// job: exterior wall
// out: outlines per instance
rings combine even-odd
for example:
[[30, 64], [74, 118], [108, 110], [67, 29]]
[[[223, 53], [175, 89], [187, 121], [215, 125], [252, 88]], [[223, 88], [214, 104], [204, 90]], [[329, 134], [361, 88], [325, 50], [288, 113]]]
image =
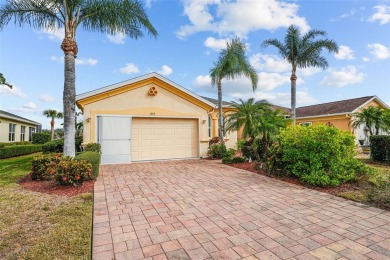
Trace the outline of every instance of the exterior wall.
[[321, 124], [326, 124], [330, 123], [331, 124], [335, 127], [341, 130], [346, 131], [352, 131], [351, 127], [349, 126], [350, 118], [346, 115], [342, 115], [340, 116], [329, 116], [325, 117], [307, 118], [301, 118], [296, 120], [296, 124], [299, 125], [300, 123], [311, 122], [313, 126]]
[[35, 125], [17, 121], [9, 119], [4, 118], [0, 118], [0, 142], [10, 142], [9, 139], [9, 124], [11, 123], [16, 124], [15, 135], [15, 142], [19, 142], [21, 138], [20, 133], [21, 135], [21, 126], [25, 126], [26, 127], [25, 132], [25, 141], [29, 141], [29, 128], [31, 127], [35, 128], [35, 131], [37, 131], [37, 126]]
[[[209, 113], [213, 119], [212, 122], [215, 123], [215, 114], [212, 107], [204, 105], [202, 106], [184, 98], [180, 95], [171, 91], [170, 86], [166, 86], [162, 83], [149, 82], [145, 84], [132, 89], [126, 92], [122, 92], [116, 95], [107, 94], [105, 98], [80, 105], [83, 107], [84, 125], [84, 144], [92, 142], [96, 142], [97, 115], [125, 115], [149, 117], [195, 118], [199, 120], [200, 156], [206, 156], [208, 145], [210, 139], [215, 136], [216, 130], [216, 126], [212, 123], [212, 136], [209, 138], [208, 129], [208, 119]], [[237, 140], [237, 136], [234, 132], [227, 136], [228, 141], [227, 146], [231, 147], [235, 145]], [[158, 93], [153, 96], [147, 94], [152, 86]]]

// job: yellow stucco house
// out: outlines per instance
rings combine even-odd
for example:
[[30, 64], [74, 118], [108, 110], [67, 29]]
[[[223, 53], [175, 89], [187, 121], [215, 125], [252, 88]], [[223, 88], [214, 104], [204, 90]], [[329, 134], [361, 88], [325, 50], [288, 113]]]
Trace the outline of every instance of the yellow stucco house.
[[356, 141], [365, 139], [364, 126], [360, 126], [357, 130], [351, 127], [351, 123], [354, 119], [352, 114], [370, 106], [379, 107], [388, 109], [390, 107], [376, 96], [367, 96], [363, 97], [345, 100], [326, 103], [302, 107], [296, 108], [296, 123], [299, 125], [313, 125], [324, 124], [333, 126], [339, 129], [352, 132], [356, 137]]
[[[151, 73], [143, 76], [81, 94], [76, 96], [76, 104], [83, 111], [84, 121], [84, 144], [97, 142], [102, 145], [102, 164], [171, 159], [198, 158], [206, 155], [209, 141], [213, 137], [218, 136], [218, 112], [216, 100], [199, 96], [194, 93], [156, 73]], [[234, 147], [237, 142], [237, 132], [228, 132], [225, 137], [227, 147]], [[230, 103], [223, 103], [223, 111], [226, 115], [231, 110]]]
[[36, 132], [40, 132], [41, 124], [37, 122], [30, 120], [8, 112], [0, 110], [0, 142], [6, 143], [10, 142], [31, 141], [32, 139], [32, 134]]

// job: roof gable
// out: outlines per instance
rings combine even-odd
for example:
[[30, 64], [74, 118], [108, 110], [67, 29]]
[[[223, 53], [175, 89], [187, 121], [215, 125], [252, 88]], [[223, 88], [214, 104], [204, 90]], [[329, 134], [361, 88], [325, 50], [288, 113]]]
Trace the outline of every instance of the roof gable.
[[307, 117], [324, 116], [338, 114], [349, 114], [354, 112], [362, 106], [375, 99], [381, 104], [386, 107], [388, 107], [375, 96], [368, 96], [364, 97], [356, 98], [354, 99], [344, 100], [332, 102], [320, 104], [308, 106], [300, 107], [296, 109], [296, 117], [298, 118]]
[[99, 100], [107, 98], [111, 96], [120, 94], [145, 85], [153, 82], [178, 95], [189, 101], [193, 101], [201, 106], [211, 108], [215, 107], [215, 104], [204, 98], [179, 85], [156, 73], [151, 73], [143, 76], [132, 79], [108, 86], [101, 88], [88, 92], [80, 94], [76, 96], [76, 103], [81, 109], [84, 105], [95, 102]]

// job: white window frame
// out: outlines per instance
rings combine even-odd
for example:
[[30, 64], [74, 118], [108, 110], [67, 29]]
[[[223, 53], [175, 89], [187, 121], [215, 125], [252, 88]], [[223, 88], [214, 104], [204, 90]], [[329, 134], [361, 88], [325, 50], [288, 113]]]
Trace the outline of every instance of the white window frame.
[[304, 127], [312, 126], [312, 122], [303, 122], [298, 124], [301, 126], [306, 126]]
[[21, 125], [23, 126], [21, 126], [20, 141], [25, 141], [25, 138], [26, 126]]
[[208, 137], [211, 138], [212, 136], [212, 119], [210, 115], [208, 115]]
[[16, 125], [17, 124], [10, 123], [9, 126], [9, 140], [10, 142], [14, 142], [15, 141]]

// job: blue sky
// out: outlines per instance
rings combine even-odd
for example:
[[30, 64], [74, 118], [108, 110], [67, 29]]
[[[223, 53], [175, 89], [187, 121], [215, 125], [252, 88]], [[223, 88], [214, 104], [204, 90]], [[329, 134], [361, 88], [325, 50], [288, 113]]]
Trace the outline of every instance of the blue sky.
[[[169, 79], [198, 94], [216, 98], [217, 89], [210, 86], [209, 70], [218, 57], [219, 50], [224, 47], [227, 39], [238, 36], [247, 44], [248, 49], [247, 56], [258, 72], [260, 79], [257, 91], [253, 92], [248, 80], [240, 79], [223, 83], [224, 100], [246, 99], [252, 97], [259, 99], [266, 99], [275, 104], [289, 107], [290, 103], [290, 66], [280, 59], [275, 48], [271, 47], [264, 49], [260, 47], [262, 41], [269, 38], [283, 39], [287, 27], [291, 24], [298, 26], [304, 32], [310, 29], [324, 30], [328, 33], [328, 37], [336, 41], [341, 49], [338, 55], [323, 53], [329, 63], [329, 68], [324, 71], [312, 68], [298, 71], [297, 105], [301, 106], [371, 95], [376, 95], [390, 106], [390, 1], [365, 1], [354, 0], [334, 1], [308, 0], [304, 1], [244, 0], [227, 1], [223, 0], [185, 0], [181, 1], [149, 0], [144, 2], [149, 17], [159, 34], [158, 38], [145, 37], [136, 41], [119, 34], [114, 36], [91, 32], [86, 32], [80, 27], [77, 34], [79, 49], [76, 68], [76, 90], [78, 94], [156, 71]], [[27, 26], [22, 28], [16, 27], [12, 21], [0, 34], [0, 70], [15, 87], [11, 90], [4, 86], [0, 86], [0, 109], [5, 110], [42, 123], [43, 128], [49, 128], [49, 120], [42, 116], [43, 109], [53, 109], [62, 110], [63, 72], [63, 54], [60, 48], [63, 31], [38, 31]]]

